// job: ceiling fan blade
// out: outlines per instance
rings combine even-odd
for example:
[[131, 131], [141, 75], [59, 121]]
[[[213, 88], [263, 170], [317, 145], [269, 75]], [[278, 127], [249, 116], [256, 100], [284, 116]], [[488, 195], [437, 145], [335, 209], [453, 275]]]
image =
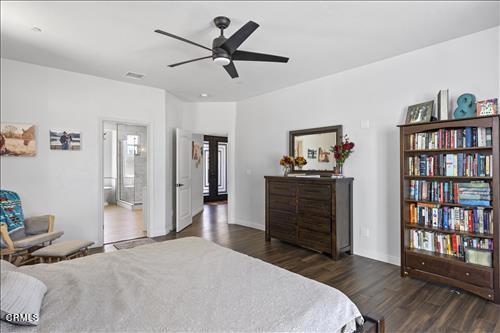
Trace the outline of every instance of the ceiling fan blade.
[[229, 65], [223, 66], [227, 72], [233, 79], [239, 77], [238, 73], [235, 66], [233, 62], [231, 61]]
[[224, 48], [228, 53], [233, 54], [240, 45], [260, 26], [253, 21], [249, 21], [224, 42], [220, 47]]
[[189, 63], [205, 59], [212, 58], [212, 56], [205, 56], [207, 57], [203, 57], [194, 59], [181, 62], [169, 65], [167, 66], [171, 67], [174, 67], [188, 63]]
[[159, 29], [158, 29], [154, 31], [154, 32], [176, 39], [187, 43], [200, 47], [207, 50], [212, 51], [212, 49], [199, 44], [188, 40], [184, 38], [177, 36], [161, 30]]
[[289, 59], [289, 58], [285, 57], [267, 54], [253, 52], [238, 50], [236, 50], [232, 55], [232, 60], [235, 61], [255, 61], [270, 62], [274, 62], [287, 63]]

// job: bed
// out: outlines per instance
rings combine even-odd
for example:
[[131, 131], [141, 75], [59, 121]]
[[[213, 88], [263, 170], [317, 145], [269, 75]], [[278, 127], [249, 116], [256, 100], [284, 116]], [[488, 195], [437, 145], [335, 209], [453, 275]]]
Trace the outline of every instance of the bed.
[[363, 317], [353, 302], [341, 292], [333, 288], [197, 237], [189, 237], [142, 246], [132, 249], [94, 255], [53, 264], [39, 264], [17, 268], [20, 272], [30, 275], [44, 282], [48, 289], [43, 301], [39, 326], [17, 326], [1, 321], [1, 332], [124, 332], [128, 331], [237, 332], [271, 331], [276, 332], [352, 332], [363, 323]]

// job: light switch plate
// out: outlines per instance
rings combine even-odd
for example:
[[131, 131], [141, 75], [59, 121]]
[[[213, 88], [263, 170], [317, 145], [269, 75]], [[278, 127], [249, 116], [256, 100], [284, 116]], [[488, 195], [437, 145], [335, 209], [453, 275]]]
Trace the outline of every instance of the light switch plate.
[[361, 120], [360, 125], [361, 129], [366, 129], [370, 128], [370, 121], [368, 120]]

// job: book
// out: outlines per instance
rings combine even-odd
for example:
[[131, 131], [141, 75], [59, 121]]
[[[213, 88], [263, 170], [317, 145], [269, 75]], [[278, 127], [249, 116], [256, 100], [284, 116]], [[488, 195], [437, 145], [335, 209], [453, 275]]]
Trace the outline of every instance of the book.
[[411, 203], [409, 206], [409, 224], [414, 224], [435, 229], [452, 230], [478, 233], [485, 234], [493, 234], [493, 212], [491, 208], [476, 207], [472, 208], [454, 207], [442, 206], [438, 204], [424, 203]]
[[473, 262], [466, 258], [467, 253], [473, 250], [488, 253], [493, 251], [493, 240], [489, 239], [470, 237], [457, 234], [445, 234], [437, 232], [412, 229], [409, 229], [409, 243], [408, 245], [410, 249], [416, 249], [455, 256], [467, 262]]
[[436, 149], [448, 149], [461, 148], [484, 147], [490, 147], [492, 144], [492, 128], [474, 127], [463, 127], [465, 128], [442, 129], [431, 131], [416, 133], [409, 136], [409, 145], [411, 150]]
[[493, 175], [493, 156], [490, 154], [474, 153], [460, 153], [456, 154], [441, 154], [429, 155], [423, 154], [415, 156], [409, 156], [407, 166], [408, 164], [407, 173], [411, 176], [445, 176], [492, 177]]

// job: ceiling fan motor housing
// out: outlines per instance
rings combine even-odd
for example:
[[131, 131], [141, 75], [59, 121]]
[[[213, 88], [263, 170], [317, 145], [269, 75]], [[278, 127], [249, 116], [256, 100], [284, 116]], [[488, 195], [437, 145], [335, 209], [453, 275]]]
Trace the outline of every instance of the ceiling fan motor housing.
[[[217, 62], [216, 59], [220, 59], [218, 60], [222, 62], [222, 64], [227, 62], [228, 64], [231, 60], [231, 56], [230, 55], [224, 48], [220, 47], [226, 40], [225, 36], [221, 36], [216, 38], [213, 40], [212, 48], [213, 50], [212, 59]], [[228, 60], [223, 60], [223, 59], [227, 59]]]

